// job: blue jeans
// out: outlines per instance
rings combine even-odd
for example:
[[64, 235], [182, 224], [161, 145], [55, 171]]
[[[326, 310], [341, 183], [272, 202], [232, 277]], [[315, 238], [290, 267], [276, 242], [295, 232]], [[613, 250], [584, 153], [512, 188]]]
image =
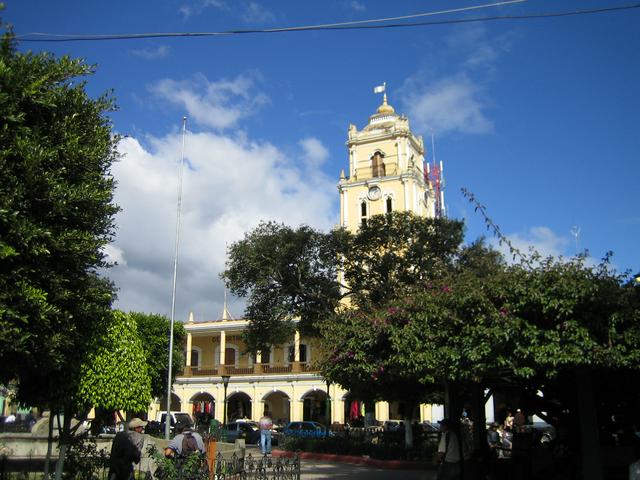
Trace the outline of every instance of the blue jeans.
[[261, 451], [263, 455], [266, 454], [270, 454], [271, 452], [271, 430], [267, 430], [265, 429], [260, 431], [260, 439]]

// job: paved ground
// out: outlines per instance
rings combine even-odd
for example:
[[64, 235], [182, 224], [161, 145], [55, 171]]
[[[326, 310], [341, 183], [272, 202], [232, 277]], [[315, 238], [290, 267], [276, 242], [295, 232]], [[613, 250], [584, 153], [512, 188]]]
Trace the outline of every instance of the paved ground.
[[303, 459], [301, 462], [301, 480], [314, 479], [327, 479], [344, 480], [348, 479], [377, 480], [433, 480], [437, 477], [435, 470], [424, 471], [379, 469], [360, 465], [327, 462]]

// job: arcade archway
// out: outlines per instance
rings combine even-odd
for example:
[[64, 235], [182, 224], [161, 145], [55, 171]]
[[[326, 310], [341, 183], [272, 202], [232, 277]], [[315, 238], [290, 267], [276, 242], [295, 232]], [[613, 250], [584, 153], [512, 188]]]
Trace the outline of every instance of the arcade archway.
[[235, 392], [227, 397], [227, 421], [229, 422], [244, 418], [250, 419], [252, 416], [251, 399], [248, 394], [241, 392]]
[[308, 392], [302, 397], [303, 401], [303, 421], [313, 421], [324, 424], [327, 424], [327, 415], [328, 397], [326, 392], [322, 390], [313, 390]]
[[279, 391], [273, 391], [263, 397], [264, 407], [269, 413], [269, 414], [274, 421], [279, 424], [287, 424], [290, 420], [290, 397], [283, 392]]
[[215, 399], [211, 394], [202, 392], [193, 396], [191, 399], [192, 409], [191, 413], [196, 425], [209, 425], [211, 419], [215, 418]]

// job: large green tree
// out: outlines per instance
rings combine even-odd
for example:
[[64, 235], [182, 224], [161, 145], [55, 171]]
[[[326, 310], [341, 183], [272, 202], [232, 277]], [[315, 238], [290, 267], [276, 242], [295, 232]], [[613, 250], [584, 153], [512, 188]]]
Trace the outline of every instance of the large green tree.
[[[129, 316], [135, 321], [140, 336], [142, 340], [142, 345], [145, 355], [148, 373], [151, 380], [151, 392], [154, 397], [166, 396], [167, 387], [170, 320], [164, 315], [135, 312], [129, 312]], [[182, 323], [176, 322], [174, 326], [174, 336], [172, 362], [172, 382], [175, 378], [175, 375], [184, 368], [184, 354], [183, 347], [186, 336], [186, 332]]]
[[19, 400], [65, 414], [65, 424], [78, 412], [77, 393], [81, 377], [81, 367], [85, 361], [94, 337], [101, 337], [107, 330], [114, 290], [113, 285], [99, 274], [99, 270], [109, 266], [103, 249], [114, 235], [114, 216], [119, 209], [113, 202], [114, 182], [109, 169], [117, 157], [116, 144], [118, 139], [112, 134], [110, 121], [106, 114], [115, 107], [109, 95], [93, 99], [85, 91], [85, 77], [94, 70], [82, 61], [48, 54], [19, 53], [10, 31], [3, 36], [0, 51], [0, 382], [17, 381]]

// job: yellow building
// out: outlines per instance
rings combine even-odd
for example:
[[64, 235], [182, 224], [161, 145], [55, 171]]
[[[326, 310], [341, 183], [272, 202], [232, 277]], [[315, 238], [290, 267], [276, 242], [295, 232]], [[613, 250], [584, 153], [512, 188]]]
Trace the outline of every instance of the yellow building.
[[[173, 387], [172, 410], [179, 410], [205, 417], [210, 415], [222, 421], [224, 401], [223, 375], [230, 375], [227, 393], [227, 419], [232, 420], [239, 418], [258, 419], [266, 408], [274, 419], [283, 421], [314, 420], [324, 423], [329, 415], [332, 422], [345, 423], [362, 414], [369, 423], [373, 420], [402, 419], [404, 415], [402, 402], [361, 405], [359, 401], [337, 385], [328, 385], [313, 366], [320, 355], [313, 342], [302, 339], [298, 333], [287, 343], [253, 357], [246, 354], [241, 335], [249, 321], [232, 319], [225, 307], [221, 319], [196, 322], [192, 314], [185, 326], [187, 337], [185, 371], [178, 375]], [[354, 231], [372, 215], [393, 211], [411, 211], [418, 215], [434, 216], [434, 193], [425, 180], [423, 139], [411, 133], [408, 119], [395, 113], [385, 94], [382, 103], [361, 131], [351, 124], [348, 129], [349, 175], [341, 173], [338, 188], [340, 196], [340, 225]], [[420, 406], [420, 420], [432, 420], [431, 406]], [[154, 416], [160, 404], [149, 413]], [[327, 413], [327, 399], [331, 405]]]

